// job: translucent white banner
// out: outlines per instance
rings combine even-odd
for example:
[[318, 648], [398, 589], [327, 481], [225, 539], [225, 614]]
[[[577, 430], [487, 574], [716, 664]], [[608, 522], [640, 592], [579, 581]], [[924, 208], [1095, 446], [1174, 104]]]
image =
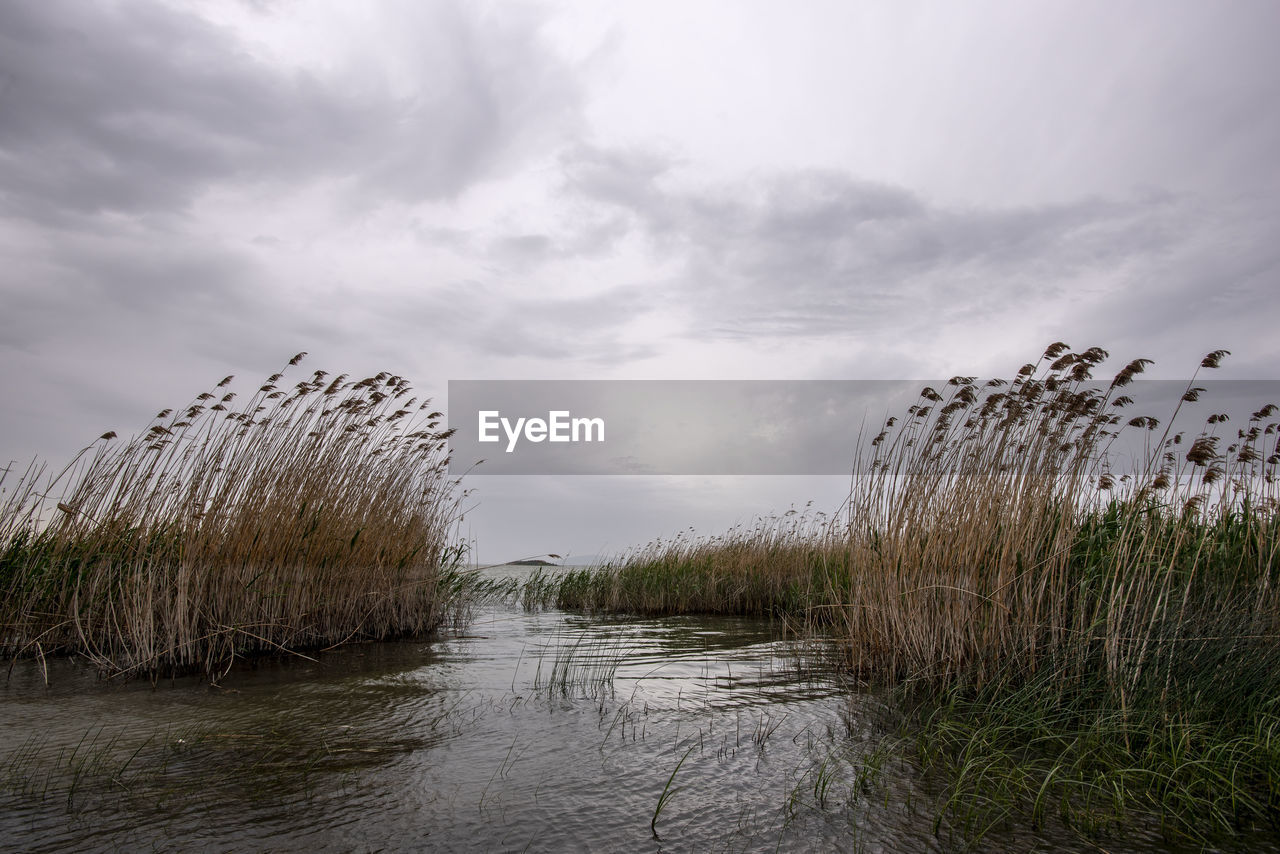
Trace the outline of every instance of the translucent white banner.
[[[450, 472], [484, 475], [534, 474], [747, 475], [830, 475], [855, 473], [860, 442], [865, 449], [892, 416], [901, 424], [915, 405], [940, 411], [966, 387], [950, 380], [810, 381], [541, 381], [470, 380], [449, 382]], [[1116, 464], [1142, 459], [1144, 446], [1161, 435], [1187, 389], [1187, 382], [1152, 380], [1109, 390], [1109, 381], [1073, 385], [1076, 394], [1099, 394], [1104, 410], [1124, 424], [1137, 417], [1154, 418], [1160, 429], [1124, 427], [1125, 439], [1110, 446]], [[1227, 414], [1216, 429], [1228, 440], [1247, 427], [1251, 413], [1270, 403], [1280, 403], [1280, 381], [1200, 381], [1198, 399], [1181, 403], [1176, 429], [1198, 434], [1209, 414]], [[1011, 393], [1010, 385], [988, 385], [980, 380], [969, 382], [975, 400], [954, 408], [953, 420], [977, 411], [987, 396]], [[1054, 392], [1044, 388], [1031, 400], [1046, 401]], [[1122, 395], [1133, 401], [1117, 408], [1113, 405]]]

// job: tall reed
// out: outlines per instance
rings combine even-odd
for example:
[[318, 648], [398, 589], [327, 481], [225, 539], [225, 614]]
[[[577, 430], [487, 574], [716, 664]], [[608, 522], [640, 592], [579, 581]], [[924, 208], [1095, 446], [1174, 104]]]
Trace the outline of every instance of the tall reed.
[[438, 428], [441, 414], [412, 396], [407, 380], [384, 372], [358, 381], [317, 371], [292, 384], [275, 373], [239, 406], [229, 376], [182, 408], [162, 410], [144, 431], [124, 443], [109, 431], [54, 477], [34, 466], [15, 482], [0, 512], [0, 645], [7, 654], [54, 651], [81, 654], [109, 672], [144, 673], [199, 669], [215, 674], [246, 653], [322, 647], [357, 638], [381, 638], [430, 632], [444, 619], [448, 596], [442, 573], [462, 561], [465, 549], [455, 541], [460, 492], [447, 474], [447, 431]]
[[[1038, 364], [1026, 364], [1011, 383], [954, 377], [945, 394], [928, 388], [899, 424], [894, 418], [873, 441], [865, 476], [856, 478], [847, 510], [850, 581], [830, 593], [855, 668], [948, 681], [960, 676], [974, 684], [1048, 666], [1064, 678], [1101, 669], [1119, 689], [1134, 687], [1151, 668], [1170, 665], [1197, 615], [1229, 605], [1249, 615], [1249, 632], [1276, 632], [1280, 601], [1276, 597], [1277, 466], [1272, 405], [1265, 406], [1220, 449], [1225, 416], [1214, 415], [1182, 454], [1183, 435], [1166, 428], [1144, 468], [1118, 476], [1107, 455], [1121, 430], [1157, 431], [1162, 423], [1152, 416], [1123, 414], [1130, 401], [1121, 391], [1148, 363], [1133, 360], [1108, 384], [1091, 383], [1093, 369], [1108, 355], [1096, 347], [1077, 354], [1055, 343]], [[1226, 351], [1216, 351], [1201, 363], [1204, 369], [1216, 367]], [[1183, 399], [1196, 397], [1193, 375]]]
[[[1219, 349], [1205, 357], [1166, 419], [1134, 413], [1126, 389], [1150, 362], [1134, 359], [1107, 381], [1092, 377], [1109, 354], [1095, 347], [1077, 353], [1058, 342], [1009, 381], [957, 376], [940, 388], [923, 388], [919, 400], [864, 445], [847, 502], [835, 519], [774, 520], [717, 537], [656, 543], [594, 572], [566, 575], [553, 590], [559, 605], [667, 613], [690, 611], [784, 614], [836, 639], [849, 669], [890, 689], [915, 714], [924, 754], [956, 772], [946, 810], [971, 832], [992, 816], [1027, 812], [1040, 821], [1051, 803], [1076, 820], [1111, 820], [1129, 810], [1153, 815], [1180, 834], [1280, 820], [1280, 574], [1277, 407], [1267, 402], [1234, 431], [1225, 412], [1210, 415], [1199, 431], [1181, 432], [1175, 419], [1205, 391], [1195, 381], [1229, 354]], [[1113, 460], [1114, 450], [1141, 445], [1137, 467], [1123, 472]]]
[[[1089, 382], [1105, 351], [1074, 353], [1057, 343], [1008, 384], [956, 377], [945, 394], [926, 388], [921, 401], [874, 439], [869, 476], [857, 480], [849, 504], [850, 582], [829, 592], [851, 667], [899, 686], [898, 696], [918, 710], [923, 753], [954, 772], [945, 811], [973, 838], [1002, 817], [1029, 815], [1037, 822], [1054, 810], [1073, 823], [1104, 826], [1132, 813], [1153, 816], [1172, 834], [1197, 838], [1244, 825], [1274, 825], [1280, 817], [1280, 625], [1277, 470], [1275, 405], [1265, 404], [1233, 431], [1224, 412], [1210, 415], [1197, 435], [1175, 431], [1174, 417], [1202, 392], [1193, 375], [1168, 421], [1124, 414], [1131, 402], [1121, 391], [1148, 363], [1132, 361], [1107, 384]], [[1109, 452], [1122, 430], [1150, 436], [1144, 465], [1124, 474], [1112, 469]], [[1215, 350], [1199, 366], [1212, 370], [1227, 353]]]

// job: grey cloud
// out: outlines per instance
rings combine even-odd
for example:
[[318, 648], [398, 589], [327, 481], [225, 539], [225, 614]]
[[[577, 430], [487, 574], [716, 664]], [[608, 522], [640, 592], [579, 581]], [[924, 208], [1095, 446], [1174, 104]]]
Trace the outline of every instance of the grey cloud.
[[[291, 345], [291, 314], [263, 284], [261, 273], [249, 257], [195, 237], [144, 231], [127, 235], [59, 234], [56, 253], [43, 257], [35, 253], [17, 259], [18, 269], [10, 268], [3, 279], [6, 310], [0, 317], [0, 348], [37, 354], [94, 359], [93, 349], [127, 350], [150, 341], [159, 352], [208, 357], [211, 361], [237, 365], [258, 356], [275, 359]], [[29, 224], [24, 234], [38, 230]]]
[[545, 229], [539, 231], [505, 232], [501, 230], [469, 229], [429, 226], [416, 222], [411, 226], [413, 234], [423, 246], [434, 250], [447, 249], [474, 260], [485, 267], [507, 273], [522, 274], [531, 268], [560, 260], [598, 257], [611, 251], [634, 227], [627, 217], [611, 212], [596, 209], [588, 212], [577, 211], [561, 212], [562, 223], [547, 222]]
[[487, 265], [519, 273], [534, 267], [561, 260], [581, 260], [608, 255], [635, 226], [630, 217], [607, 211], [594, 210], [590, 212], [573, 211], [563, 217], [563, 224], [544, 233], [502, 234], [482, 239], [472, 237], [452, 238], [447, 234], [441, 234], [438, 245], [450, 245], [457, 249], [470, 252]]
[[[245, 257], [179, 234], [123, 231], [107, 236], [69, 232], [57, 234], [57, 251], [46, 254], [33, 252], [15, 260], [19, 268], [7, 270], [3, 282], [7, 308], [0, 325], [0, 342], [9, 347], [67, 336], [87, 336], [91, 330], [106, 331], [124, 324], [159, 328], [185, 322], [217, 328], [224, 320], [229, 327], [258, 309], [251, 287], [253, 267]], [[0, 222], [37, 246], [44, 242], [37, 227]]]
[[916, 329], [1032, 309], [1039, 299], [1060, 297], [1082, 277], [1105, 274], [1132, 262], [1153, 263], [1196, 230], [1196, 212], [1188, 200], [1152, 192], [1121, 199], [1089, 198], [1037, 207], [960, 209], [937, 206], [903, 188], [861, 181], [837, 171], [795, 171], [767, 176], [733, 186], [687, 189], [666, 177], [674, 165], [654, 155], [584, 151], [565, 166], [567, 187], [606, 210], [625, 208], [636, 229], [651, 240], [655, 253], [683, 259], [685, 273], [665, 296], [694, 310], [696, 325], [688, 334], [738, 339], [766, 336], [829, 336], [878, 331], [889, 323], [906, 334]]
[[1109, 295], [1109, 299], [1077, 307], [1067, 319], [1071, 325], [1096, 330], [1101, 342], [1115, 342], [1114, 350], [1156, 359], [1154, 374], [1179, 377], [1193, 369], [1201, 354], [1217, 347], [1233, 350], [1233, 356], [1225, 361], [1223, 373], [1242, 378], [1275, 378], [1280, 352], [1275, 333], [1275, 319], [1280, 316], [1280, 246], [1275, 239], [1280, 223], [1272, 198], [1248, 197], [1202, 205], [1183, 212], [1195, 225], [1184, 230], [1178, 243], [1143, 267], [1126, 288]]
[[519, 262], [537, 261], [549, 255], [553, 248], [553, 240], [545, 234], [522, 234], [500, 238], [493, 248], [497, 255]]
[[[630, 323], [653, 308], [654, 289], [636, 285], [614, 286], [580, 296], [554, 297], [523, 293], [485, 281], [466, 281], [430, 288], [397, 297], [395, 312], [383, 312], [364, 326], [381, 330], [379, 337], [391, 341], [419, 341], [424, 346], [443, 340], [455, 354], [470, 352], [517, 362], [528, 359], [585, 361], [600, 364], [616, 364], [657, 354], [654, 345], [628, 343], [621, 334]], [[337, 329], [316, 330], [316, 337], [333, 338]], [[344, 303], [357, 307], [361, 301], [354, 295]]]
[[1212, 192], [1228, 187], [1233, 191], [1278, 190], [1280, 174], [1273, 166], [1280, 136], [1280, 67], [1277, 63], [1274, 33], [1280, 29], [1280, 6], [1266, 0], [1247, 0], [1222, 6], [1214, 3], [1170, 5], [1154, 1], [1138, 8], [1135, 22], [1132, 10], [1115, 5], [1116, 13], [1134, 24], [1132, 35], [1107, 34], [1142, 59], [1109, 72], [1107, 112], [1096, 117], [1094, 126], [1080, 129], [1076, 144], [1085, 147], [1095, 165], [1122, 180], [1155, 183], [1170, 181]]
[[[30, 252], [11, 257], [3, 279], [5, 311], [0, 314], [0, 395], [22, 404], [9, 407], [4, 434], [6, 458], [26, 459], [35, 453], [58, 460], [108, 428], [127, 433], [162, 406], [179, 405], [197, 391], [191, 384], [209, 382], [247, 366], [277, 365], [304, 346], [292, 330], [291, 317], [267, 290], [253, 287], [259, 281], [249, 260], [193, 238], [172, 234], [157, 242], [152, 234], [106, 238], [65, 232], [57, 237], [58, 251], [49, 257]], [[0, 221], [0, 225], [39, 246], [43, 241], [36, 225]]]
[[651, 220], [656, 218], [659, 212], [652, 207], [662, 201], [664, 194], [657, 187], [658, 179], [669, 173], [675, 164], [670, 158], [658, 152], [645, 149], [609, 149], [583, 145], [562, 154], [561, 163], [569, 187], [578, 193], [637, 212], [646, 211]]
[[547, 129], [575, 121], [579, 94], [567, 69], [540, 46], [533, 23], [482, 21], [471, 7], [442, 2], [404, 6], [403, 27], [421, 34], [423, 91], [410, 100], [353, 80], [275, 68], [249, 57], [231, 34], [196, 17], [151, 2], [115, 4], [50, 2], [0, 5], [0, 204], [8, 213], [45, 221], [107, 211], [145, 212], [181, 209], [198, 193], [219, 181], [285, 182], [324, 177], [353, 179], [363, 193], [408, 200], [451, 196], [488, 173]]
[[193, 377], [217, 376], [249, 366], [275, 365], [299, 350], [374, 340], [369, 349], [400, 359], [431, 331], [450, 344], [469, 335], [468, 319], [441, 306], [398, 342], [381, 342], [379, 332], [399, 321], [399, 307], [384, 294], [364, 292], [338, 312], [331, 300], [303, 295], [270, 280], [260, 255], [272, 235], [240, 245], [187, 210], [209, 190], [251, 188], [250, 196], [305, 191], [312, 181], [341, 189], [348, 207], [451, 196], [478, 180], [492, 178], [577, 121], [578, 91], [568, 68], [545, 48], [530, 14], [485, 18], [472, 3], [406, 3], [397, 10], [398, 36], [413, 46], [406, 72], [423, 86], [409, 98], [383, 84], [339, 72], [311, 73], [257, 61], [235, 35], [175, 6], [142, 0], [121, 3], [53, 2], [0, 4], [0, 243], [7, 260], [0, 279], [5, 309], [0, 315], [0, 389], [15, 405], [4, 436], [8, 453], [55, 452], [80, 446], [86, 427], [68, 415], [87, 402], [97, 414], [135, 413], [188, 395]]
[[486, 352], [504, 357], [555, 359], [580, 359], [600, 363], [620, 363], [656, 354], [656, 349], [649, 345], [629, 345], [618, 340], [618, 333], [639, 315], [651, 309], [650, 295], [647, 289], [636, 286], [617, 286], [587, 296], [567, 298], [517, 298], [503, 301], [494, 306], [478, 332]]

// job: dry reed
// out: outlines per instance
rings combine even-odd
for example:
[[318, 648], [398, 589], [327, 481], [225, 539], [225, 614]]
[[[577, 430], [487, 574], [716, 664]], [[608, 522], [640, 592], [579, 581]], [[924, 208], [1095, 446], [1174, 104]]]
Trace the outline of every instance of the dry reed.
[[[1269, 402], [1233, 431], [1225, 413], [1211, 414], [1197, 433], [1180, 432], [1174, 419], [1202, 394], [1195, 372], [1167, 421], [1127, 412], [1134, 403], [1124, 392], [1150, 361], [1134, 359], [1108, 381], [1094, 382], [1093, 373], [1109, 354], [1095, 347], [1077, 353], [1058, 342], [1009, 381], [954, 377], [942, 389], [924, 388], [918, 401], [865, 445], [846, 505], [835, 519], [774, 519], [718, 537], [655, 543], [594, 572], [571, 573], [540, 596], [563, 606], [668, 614], [689, 611], [782, 614], [837, 640], [850, 670], [892, 689], [903, 707], [911, 709], [923, 756], [951, 768], [954, 783], [943, 810], [973, 841], [997, 818], [1029, 813], [1038, 823], [1054, 805], [1068, 822], [1104, 825], [1129, 811], [1155, 816], [1173, 834], [1203, 839], [1210, 830], [1278, 822], [1280, 806], [1280, 596], [1278, 573], [1280, 430]], [[1113, 468], [1112, 450], [1134, 433], [1141, 437], [1143, 463], [1123, 474]], [[1212, 370], [1228, 354], [1220, 349], [1204, 357], [1199, 369]]]
[[[1226, 598], [1251, 615], [1250, 633], [1280, 634], [1280, 604], [1275, 591], [1277, 504], [1274, 438], [1276, 423], [1264, 423], [1275, 407], [1263, 407], [1225, 449], [1219, 450], [1221, 418], [1214, 414], [1184, 456], [1177, 452], [1184, 436], [1166, 427], [1145, 468], [1116, 477], [1107, 454], [1122, 430], [1158, 430], [1156, 418], [1123, 414], [1130, 401], [1120, 392], [1148, 362], [1132, 361], [1108, 384], [1091, 383], [1093, 369], [1108, 355], [1096, 347], [1077, 354], [1055, 343], [1036, 364], [1025, 365], [1011, 383], [955, 377], [944, 395], [928, 388], [901, 424], [891, 422], [873, 441], [868, 475], [856, 479], [847, 510], [850, 578], [830, 591], [840, 635], [848, 640], [852, 664], [859, 669], [948, 683], [960, 676], [975, 684], [1008, 676], [1011, 667], [1030, 674], [1046, 663], [1064, 678], [1100, 663], [1081, 651], [1098, 647], [1107, 678], [1118, 686], [1133, 686], [1186, 635], [1191, 611]], [[1202, 368], [1216, 367], [1225, 350], [1206, 356]], [[1194, 375], [1183, 397], [1194, 394]]]
[[0, 645], [8, 654], [56, 652], [81, 654], [110, 673], [149, 673], [200, 670], [215, 676], [242, 654], [324, 647], [359, 638], [385, 638], [431, 632], [444, 619], [448, 596], [443, 571], [462, 562], [465, 549], [455, 541], [459, 493], [447, 474], [446, 431], [439, 428], [440, 413], [414, 398], [405, 379], [385, 373], [355, 381], [317, 371], [293, 385], [275, 373], [238, 407], [229, 376], [182, 408], [162, 411], [142, 433], [123, 443], [107, 432], [55, 477], [43, 479], [43, 469], [34, 465], [16, 482], [0, 511]]

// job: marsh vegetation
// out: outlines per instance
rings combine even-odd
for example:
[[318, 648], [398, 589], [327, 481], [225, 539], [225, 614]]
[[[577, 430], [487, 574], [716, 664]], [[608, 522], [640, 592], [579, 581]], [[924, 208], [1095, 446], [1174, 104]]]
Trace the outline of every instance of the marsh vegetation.
[[[1076, 353], [1057, 343], [1008, 382], [957, 376], [943, 389], [924, 388], [919, 401], [870, 439], [845, 507], [834, 517], [787, 515], [711, 537], [654, 543], [606, 566], [531, 585], [530, 600], [603, 612], [758, 614], [786, 619], [801, 632], [829, 637], [848, 672], [892, 694], [924, 766], [946, 770], [950, 785], [940, 811], [975, 841], [1002, 822], [1059, 820], [1091, 832], [1154, 819], [1171, 836], [1202, 842], [1244, 827], [1275, 827], [1280, 818], [1280, 593], [1277, 589], [1277, 409], [1266, 401], [1239, 427], [1217, 412], [1192, 434], [1175, 429], [1178, 411], [1203, 393], [1194, 373], [1167, 420], [1129, 412], [1125, 389], [1149, 362], [1133, 360], [1108, 382], [1094, 382], [1093, 371], [1108, 355], [1097, 347]], [[1123, 432], [1142, 434], [1143, 463], [1133, 471], [1115, 471], [1108, 453]], [[1228, 353], [1215, 350], [1199, 368], [1213, 370]]]
[[384, 373], [358, 380], [317, 371], [294, 383], [275, 373], [239, 406], [229, 376], [182, 408], [162, 410], [143, 432], [125, 441], [109, 431], [55, 475], [36, 465], [0, 479], [0, 649], [11, 655], [77, 654], [109, 673], [154, 675], [197, 670], [214, 677], [241, 656], [275, 651], [316, 649], [356, 639], [380, 639], [427, 634], [450, 616], [449, 573], [466, 558], [453, 530], [460, 494], [446, 472], [448, 434], [428, 401], [416, 400], [404, 378]]
[[[285, 390], [274, 375], [240, 408], [222, 384], [126, 443], [104, 439], [51, 479], [34, 469], [6, 488], [0, 566], [5, 651], [12, 655], [79, 654], [109, 673], [222, 673], [244, 658], [271, 651], [323, 649], [346, 641], [417, 637], [490, 608], [536, 627], [541, 614], [575, 630], [529, 659], [522, 645], [511, 661], [469, 657], [462, 670], [412, 669], [426, 698], [440, 673], [482, 668], [501, 690], [484, 701], [508, 714], [530, 707], [594, 721], [602, 774], [641, 774], [648, 788], [628, 809], [645, 834], [694, 825], [719, 793], [756, 785], [726, 776], [768, 773], [767, 748], [788, 733], [797, 753], [773, 797], [781, 813], [765, 820], [754, 798], [742, 845], [803, 846], [799, 825], [831, 842], [869, 832], [868, 843], [1050, 845], [1103, 838], [1138, 850], [1165, 840], [1252, 848], [1280, 825], [1280, 594], [1277, 590], [1277, 409], [1268, 401], [1235, 422], [1219, 411], [1188, 432], [1178, 424], [1205, 390], [1195, 384], [1228, 354], [1211, 352], [1162, 417], [1137, 412], [1126, 391], [1149, 363], [1135, 359], [1108, 380], [1093, 378], [1108, 354], [1056, 344], [1008, 381], [953, 377], [866, 438], [846, 504], [830, 515], [806, 511], [744, 525], [719, 535], [654, 542], [598, 568], [539, 570], [520, 580], [460, 569], [465, 552], [454, 536], [460, 490], [445, 474], [447, 432], [400, 378], [381, 375], [354, 382], [317, 373]], [[690, 659], [663, 646], [672, 625], [746, 619], [789, 643], [786, 676], [742, 681], [732, 656]], [[473, 783], [487, 822], [513, 769], [532, 747], [515, 727], [491, 776]], [[33, 772], [34, 746], [10, 755], [7, 774], [19, 791], [50, 790], [48, 771]], [[65, 764], [77, 781], [116, 767], [72, 753]], [[782, 723], [816, 697], [826, 716], [841, 697], [841, 724], [806, 712], [799, 728]], [[909, 813], [910, 833], [874, 817], [877, 805]], [[575, 798], [599, 796], [602, 777], [572, 783]], [[184, 741], [215, 752], [228, 742], [205, 733]], [[404, 749], [444, 762], [436, 741]], [[1114, 452], [1124, 442], [1140, 450], [1122, 470]], [[457, 641], [481, 649], [492, 627]], [[554, 739], [544, 770], [569, 747]], [[738, 761], [754, 744], [754, 773]]]

